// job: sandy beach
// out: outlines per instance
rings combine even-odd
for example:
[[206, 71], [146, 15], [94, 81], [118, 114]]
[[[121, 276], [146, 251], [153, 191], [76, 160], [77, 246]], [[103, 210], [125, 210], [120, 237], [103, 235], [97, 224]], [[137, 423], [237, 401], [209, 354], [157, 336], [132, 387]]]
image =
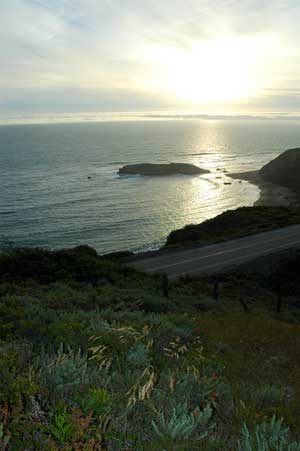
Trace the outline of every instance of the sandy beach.
[[250, 172], [233, 173], [227, 175], [232, 178], [246, 181], [254, 185], [258, 186], [260, 191], [260, 195], [259, 199], [255, 202], [254, 206], [284, 206], [289, 207], [299, 205], [299, 198], [296, 193], [291, 190], [287, 188], [264, 181], [260, 175], [259, 171], [248, 171]]

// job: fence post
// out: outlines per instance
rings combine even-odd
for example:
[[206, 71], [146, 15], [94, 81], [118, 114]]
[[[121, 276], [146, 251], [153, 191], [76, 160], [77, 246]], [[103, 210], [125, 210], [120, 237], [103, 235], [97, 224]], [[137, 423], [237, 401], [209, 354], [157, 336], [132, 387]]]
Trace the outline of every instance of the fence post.
[[281, 292], [278, 292], [277, 299], [277, 301], [276, 312], [279, 313], [281, 312], [282, 304], [282, 296]]
[[213, 292], [213, 296], [215, 300], [219, 300], [220, 291], [219, 286], [219, 282], [220, 281], [216, 280], [214, 282]]
[[169, 287], [168, 278], [166, 274], [163, 274], [163, 278], [162, 285], [163, 296], [167, 298], [169, 297]]
[[239, 297], [239, 302], [240, 302], [242, 306], [244, 311], [247, 312], [248, 312], [248, 307], [245, 301], [241, 295]]

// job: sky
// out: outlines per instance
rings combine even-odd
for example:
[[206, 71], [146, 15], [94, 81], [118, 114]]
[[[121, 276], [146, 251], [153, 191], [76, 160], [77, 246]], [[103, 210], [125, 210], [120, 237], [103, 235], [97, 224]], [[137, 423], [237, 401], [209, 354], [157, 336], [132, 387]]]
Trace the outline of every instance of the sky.
[[21, 114], [97, 112], [124, 112], [173, 111], [218, 114], [278, 113], [293, 114], [300, 112], [300, 0], [43, 0], [0, 0], [0, 111], [2, 115]]

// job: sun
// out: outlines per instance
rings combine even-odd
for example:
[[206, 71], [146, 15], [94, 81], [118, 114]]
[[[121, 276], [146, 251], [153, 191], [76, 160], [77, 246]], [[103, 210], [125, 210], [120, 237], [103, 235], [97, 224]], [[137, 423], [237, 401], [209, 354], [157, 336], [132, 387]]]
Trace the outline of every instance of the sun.
[[156, 66], [155, 75], [152, 80], [148, 80], [148, 85], [150, 84], [153, 89], [168, 93], [189, 103], [215, 103], [238, 102], [257, 95], [265, 86], [272, 71], [271, 57], [275, 44], [274, 37], [258, 36], [228, 36], [194, 43], [189, 50], [173, 47], [156, 46], [149, 52], [151, 62]]

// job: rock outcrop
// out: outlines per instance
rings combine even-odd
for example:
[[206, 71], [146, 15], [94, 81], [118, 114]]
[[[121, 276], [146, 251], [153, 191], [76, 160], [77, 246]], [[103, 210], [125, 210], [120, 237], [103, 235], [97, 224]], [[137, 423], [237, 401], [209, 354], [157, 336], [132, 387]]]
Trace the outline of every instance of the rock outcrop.
[[300, 192], [300, 148], [296, 148], [294, 149], [290, 149], [286, 151], [276, 158], [264, 166], [259, 172], [261, 178], [265, 181], [270, 182], [276, 185], [279, 185], [287, 187], [295, 191]]
[[140, 164], [132, 164], [126, 165], [119, 169], [118, 173], [122, 175], [123, 174], [135, 174], [151, 176], [160, 176], [180, 174], [192, 175], [196, 175], [203, 174], [211, 172], [191, 164], [185, 163], [171, 163], [163, 164], [143, 163]]

